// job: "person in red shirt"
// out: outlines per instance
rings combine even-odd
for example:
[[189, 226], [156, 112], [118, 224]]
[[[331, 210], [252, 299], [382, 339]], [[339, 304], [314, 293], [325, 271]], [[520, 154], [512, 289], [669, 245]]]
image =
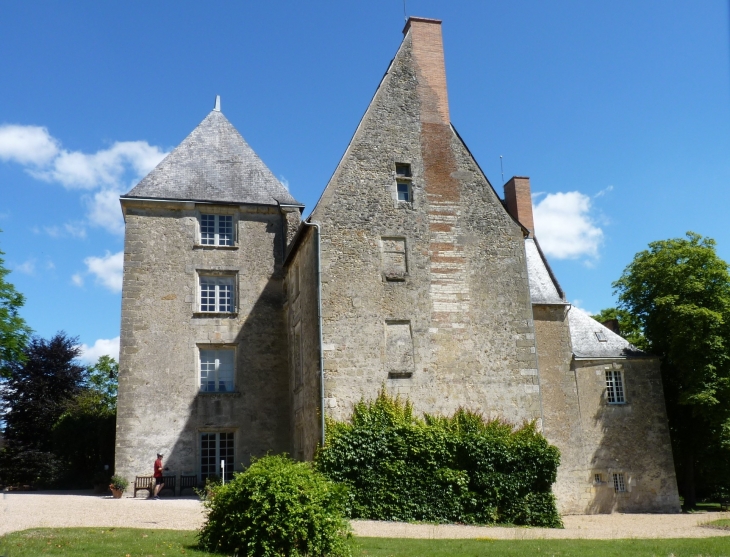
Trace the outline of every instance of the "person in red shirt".
[[162, 463], [163, 455], [164, 454], [158, 453], [157, 458], [154, 463], [154, 471], [153, 475], [155, 479], [155, 484], [153, 496], [154, 499], [159, 499], [159, 493], [162, 489], [164, 485], [163, 476], [163, 467]]

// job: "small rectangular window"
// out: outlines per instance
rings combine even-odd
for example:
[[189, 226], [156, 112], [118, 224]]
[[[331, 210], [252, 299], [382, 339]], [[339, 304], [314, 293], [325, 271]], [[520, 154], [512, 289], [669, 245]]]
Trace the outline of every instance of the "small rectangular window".
[[407, 202], [412, 202], [411, 187], [410, 183], [406, 182], [402, 182], [398, 181], [397, 184], [397, 197], [398, 201]]
[[411, 169], [411, 165], [407, 163], [395, 163], [396, 171], [396, 176], [404, 178], [411, 178], [412, 176]]
[[605, 374], [606, 380], [606, 399], [609, 404], [624, 404], [625, 402], [624, 386], [623, 385], [622, 374], [620, 370], [606, 370]]
[[229, 313], [234, 311], [234, 276], [211, 276], [201, 275], [199, 279], [200, 283], [200, 312], [207, 312]]
[[202, 214], [200, 222], [201, 237], [199, 242], [203, 245], [218, 246], [233, 246], [233, 220], [231, 215], [222, 215]]
[[626, 488], [624, 478], [624, 473], [613, 473], [613, 479], [614, 489], [617, 493], [626, 491]]
[[234, 388], [234, 349], [216, 349], [218, 350], [200, 349], [200, 388], [201, 392], [233, 392]]
[[595, 334], [596, 337], [599, 342], [607, 342], [607, 338], [604, 332], [600, 331], [596, 331]]
[[602, 479], [602, 475], [600, 473], [596, 473], [595, 475], [594, 473], [594, 483], [597, 484], [601, 484], [603, 483]]
[[222, 432], [220, 433], [201, 433], [200, 442], [201, 442], [200, 463], [201, 480], [205, 482], [206, 478], [221, 477], [221, 461], [225, 462], [224, 474], [224, 478], [226, 482], [230, 481], [233, 477], [233, 472], [235, 455], [234, 448], [234, 433], [230, 432]]

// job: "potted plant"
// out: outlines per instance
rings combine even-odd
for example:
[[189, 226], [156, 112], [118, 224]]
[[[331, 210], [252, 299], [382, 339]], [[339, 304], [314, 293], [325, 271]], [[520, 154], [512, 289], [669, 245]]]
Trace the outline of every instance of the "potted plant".
[[125, 478], [118, 475], [113, 475], [111, 478], [111, 482], [109, 488], [112, 492], [113, 498], [121, 498], [124, 491], [128, 486], [128, 482]]

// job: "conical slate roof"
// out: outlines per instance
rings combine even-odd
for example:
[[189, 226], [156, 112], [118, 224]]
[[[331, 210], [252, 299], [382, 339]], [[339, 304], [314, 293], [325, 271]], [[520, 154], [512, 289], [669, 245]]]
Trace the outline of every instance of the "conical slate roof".
[[284, 204], [303, 205], [294, 199], [232, 125], [220, 111], [214, 109], [190, 134], [187, 138], [164, 159], [123, 198], [146, 198], [268, 205]]

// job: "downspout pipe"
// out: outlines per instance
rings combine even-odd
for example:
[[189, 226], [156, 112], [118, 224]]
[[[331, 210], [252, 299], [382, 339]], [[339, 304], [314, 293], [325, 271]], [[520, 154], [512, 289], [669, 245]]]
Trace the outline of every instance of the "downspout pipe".
[[319, 346], [319, 367], [320, 389], [320, 409], [321, 425], [320, 423], [321, 446], [324, 447], [325, 441], [325, 397], [324, 374], [323, 335], [322, 297], [321, 254], [321, 224], [314, 222], [303, 221], [303, 225], [315, 228], [316, 234], [316, 250], [317, 272], [317, 300], [318, 308], [317, 312], [318, 324]]

